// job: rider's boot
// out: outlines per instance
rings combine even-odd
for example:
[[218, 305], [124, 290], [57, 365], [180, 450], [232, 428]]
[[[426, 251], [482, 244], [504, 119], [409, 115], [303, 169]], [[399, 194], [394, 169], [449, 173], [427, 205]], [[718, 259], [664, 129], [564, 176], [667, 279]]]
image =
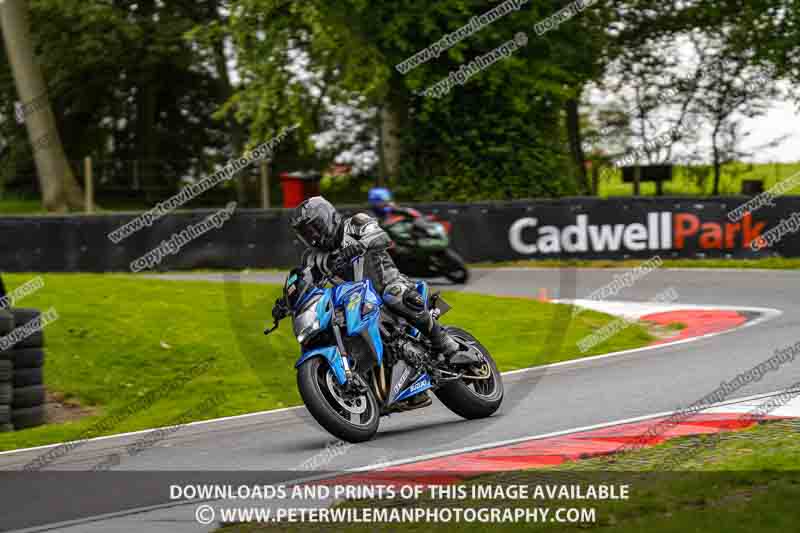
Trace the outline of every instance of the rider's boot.
[[[460, 350], [460, 345], [440, 326], [436, 320], [431, 317], [433, 325], [428, 335], [435, 351], [439, 354], [449, 359], [451, 356]], [[424, 391], [408, 399], [408, 404], [410, 408], [417, 408], [429, 405], [432, 401], [427, 391]]]
[[460, 345], [440, 326], [436, 320], [433, 320], [433, 325], [429, 334], [429, 337], [432, 343], [434, 349], [448, 359], [458, 351], [460, 350]]

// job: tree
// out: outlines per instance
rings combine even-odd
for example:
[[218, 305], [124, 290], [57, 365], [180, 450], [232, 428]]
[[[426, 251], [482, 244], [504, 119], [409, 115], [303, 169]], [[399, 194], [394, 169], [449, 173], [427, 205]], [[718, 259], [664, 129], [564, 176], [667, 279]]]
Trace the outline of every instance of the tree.
[[[765, 68], [766, 61], [759, 55], [758, 44], [745, 38], [749, 25], [737, 11], [737, 6], [753, 16], [753, 9], [735, 2], [721, 6], [704, 0], [693, 2], [652, 2], [648, 0], [626, 2], [620, 14], [621, 26], [618, 43], [621, 49], [611, 75], [616, 77], [615, 91], [629, 90], [634, 97], [624, 105], [630, 117], [630, 132], [638, 148], [627, 151], [638, 159], [650, 163], [674, 161], [677, 147], [683, 147], [683, 159], [688, 162], [703, 159], [711, 162], [714, 178], [713, 193], [718, 195], [722, 164], [747, 155], [739, 145], [748, 135], [741, 128], [740, 117], [760, 116], [779, 93], [775, 81], [776, 68]], [[710, 150], [704, 154], [695, 141], [708, 130]], [[756, 11], [761, 14], [770, 11], [766, 4], [756, 0]], [[687, 47], [692, 54], [690, 58], [684, 57]]]
[[[774, 67], [776, 76], [800, 82], [800, 11], [795, 0], [691, 0], [627, 0], [620, 3], [620, 39], [633, 49], [646, 40], [658, 37], [676, 36], [694, 31], [716, 36], [724, 41], [727, 48], [743, 53], [747, 53], [751, 66], [762, 67], [769, 63]], [[795, 97], [800, 97], [800, 93], [795, 92]]]
[[[579, 192], [584, 193], [589, 191], [585, 162], [587, 158], [584, 140], [580, 108], [591, 82], [599, 78], [607, 67], [608, 63], [614, 59], [616, 52], [613, 47], [614, 39], [607, 29], [617, 15], [613, 3], [601, 0], [593, 3], [553, 30], [544, 34], [542, 38], [551, 49], [551, 61], [559, 68], [564, 86], [564, 128]], [[550, 2], [550, 14], [558, 12], [563, 6], [563, 2]]]
[[19, 98], [25, 104], [34, 104], [37, 110], [26, 115], [25, 122], [36, 165], [43, 205], [49, 211], [63, 211], [69, 209], [83, 209], [84, 199], [66, 158], [50, 103], [41, 69], [34, 55], [34, 48], [30, 33], [28, 8], [26, 0], [7, 0], [0, 5], [0, 24], [2, 28], [6, 52], [11, 65]]
[[[548, 6], [527, 5], [480, 29], [431, 60], [404, 74], [394, 66], [445, 36], [470, 23], [471, 18], [492, 8], [477, 0], [449, 0], [432, 4], [422, 0], [376, 3], [363, 0], [313, 0], [297, 3], [269, 0], [239, 0], [232, 3], [228, 30], [233, 37], [242, 72], [242, 84], [229, 103], [253, 118], [252, 134], [262, 134], [288, 122], [301, 121], [305, 135], [320, 134], [313, 110], [319, 93], [325, 93], [321, 124], [334, 124], [338, 106], [357, 106], [367, 118], [374, 109], [379, 119], [363, 124], [373, 128], [389, 185], [415, 198], [444, 199], [506, 198], [574, 193], [582, 185], [572, 176], [570, 158], [565, 149], [564, 111], [574, 64], [566, 66], [555, 61], [569, 32], [561, 32], [544, 42], [535, 35], [534, 25], [553, 12]], [[497, 48], [521, 32], [527, 33], [534, 45], [520, 48], [508, 57], [487, 67], [439, 99], [419, 94], [470, 61]], [[302, 143], [314, 152], [314, 143]]]
[[676, 146], [695, 141], [697, 132], [689, 124], [692, 120], [693, 105], [697, 97], [696, 81], [703, 70], [699, 67], [687, 69], [680, 55], [681, 42], [673, 38], [656, 37], [633, 48], [625, 47], [609, 68], [603, 88], [615, 96], [613, 105], [598, 115], [602, 130], [606, 132], [606, 147], [612, 147], [610, 157], [618, 165], [624, 162], [653, 164], [674, 162]]
[[711, 36], [692, 40], [696, 53], [706, 59], [700, 66], [704, 74], [697, 85], [698, 95], [693, 104], [697, 115], [706, 119], [710, 126], [711, 159], [714, 173], [713, 195], [718, 195], [722, 165], [731, 161], [739, 154], [738, 145], [745, 135], [736, 116], [753, 117], [763, 114], [769, 106], [780, 94], [771, 71], [751, 67], [751, 53], [727, 48], [723, 40]]
[[[180, 186], [183, 180], [200, 178], [241, 151], [235, 147], [237, 131], [246, 130], [246, 125], [230, 125], [214, 118], [214, 113], [228, 98], [221, 89], [211, 47], [206, 48], [186, 34], [192, 27], [209, 25], [220, 16], [204, 2], [173, 2], [125, 0], [89, 0], [82, 2], [55, 0], [39, 0], [30, 3], [30, 29], [39, 64], [47, 76], [47, 90], [66, 156], [74, 165], [88, 155], [93, 156], [98, 196], [108, 195], [117, 204], [153, 199], [153, 190], [169, 194]], [[0, 125], [3, 138], [0, 147], [13, 175], [22, 176], [33, 172], [34, 164], [31, 152], [23, 149], [26, 144], [16, 133], [19, 129], [6, 103], [16, 99], [14, 84], [4, 63], [0, 63]], [[17, 180], [10, 185], [21, 192], [28, 188]], [[216, 194], [211, 193], [194, 203], [213, 201]], [[229, 188], [233, 183], [219, 186]]]
[[[203, 60], [208, 63], [217, 83], [217, 102], [220, 107], [233, 97], [235, 90], [230, 74], [231, 66], [226, 48], [230, 41], [226, 36], [223, 29], [226, 24], [229, 10], [228, 2], [221, 0], [206, 0], [206, 12], [204, 18], [207, 22], [199, 44], [203, 44], [206, 48], [202, 54]], [[230, 114], [224, 118], [225, 126], [230, 136], [231, 156], [243, 154], [247, 138], [246, 126], [242, 124]], [[238, 175], [235, 182], [237, 198], [237, 203], [241, 206], [246, 205], [247, 201], [245, 174]], [[198, 42], [194, 32], [190, 32], [189, 37], [192, 42]]]

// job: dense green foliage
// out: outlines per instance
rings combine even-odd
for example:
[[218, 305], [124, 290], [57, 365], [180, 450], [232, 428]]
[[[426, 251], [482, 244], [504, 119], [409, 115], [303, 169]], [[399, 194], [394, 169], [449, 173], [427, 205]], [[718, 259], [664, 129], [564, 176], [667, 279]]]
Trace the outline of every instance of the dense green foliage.
[[[271, 0], [238, 1], [241, 12], [230, 20], [229, 30], [237, 43], [243, 69], [253, 75], [254, 81], [241, 86], [236, 102], [253, 109], [262, 102], [276, 103], [253, 120], [256, 130], [267, 126], [284, 113], [320, 129], [326, 120], [323, 102], [306, 102], [306, 98], [315, 91], [335, 103], [353, 103], [366, 109], [388, 108], [397, 114], [403, 153], [401, 169], [393, 182], [401, 196], [438, 199], [505, 198], [570, 194], [581, 190], [566, 154], [562, 114], [564, 102], [575, 93], [580, 83], [599, 74], [600, 39], [591, 40], [591, 31], [576, 39], [574, 31], [564, 27], [537, 39], [533, 27], [555, 9], [555, 3], [533, 3], [511, 13], [451, 47], [440, 56], [402, 75], [394, 66], [488, 10], [485, 2], [458, 0], [433, 4], [420, 0], [375, 4], [361, 0], [307, 2], [289, 5]], [[507, 41], [520, 31], [529, 35], [529, 44], [486, 69], [439, 99], [418, 94], [477, 56], [483, 55]], [[300, 48], [305, 55], [307, 69], [314, 74], [314, 91], [293, 80], [289, 63], [263, 58], [286, 58], [291, 50]], [[598, 27], [606, 10], [598, 4], [597, 9], [585, 12], [583, 25]]]
[[[279, 146], [270, 167], [273, 174], [287, 170], [328, 168], [335, 161], [352, 162], [360, 179], [331, 187], [345, 200], [356, 201], [365, 185], [385, 177], [403, 199], [500, 199], [589, 193], [583, 147], [596, 146], [621, 156], [660, 133], [638, 127], [652, 123], [660, 105], [681, 106], [683, 114], [714, 127], [715, 153], [692, 154], [706, 164], [723, 164], [744, 155], [735, 146], [741, 135], [732, 113], [757, 116], [768, 99], [765, 91], [742, 91], [736, 80], [768, 66], [776, 79], [800, 82], [800, 11], [792, 0], [715, 1], [597, 0], [540, 36], [535, 28], [566, 5], [552, 0], [528, 1], [403, 75], [395, 66], [502, 3], [467, 0], [372, 2], [365, 0], [216, 0], [165, 2], [153, 0], [30, 0], [31, 28], [68, 159], [77, 162], [87, 155], [95, 157], [99, 195], [114, 206], [120, 199], [110, 194], [155, 201], [175, 190], [183, 180], [193, 180], [296, 123], [301, 126]], [[0, 65], [0, 191], [32, 192], [34, 167], [25, 130], [13, 116], [17, 95], [5, 56]], [[522, 33], [528, 36], [528, 44], [481, 70], [440, 98], [420, 94], [462, 67]], [[707, 46], [704, 70], [713, 73], [704, 87], [676, 81], [679, 47], [668, 46], [688, 36]], [[257, 206], [256, 168], [242, 172], [241, 181], [220, 186], [218, 193], [232, 195], [235, 184], [240, 202]], [[587, 94], [595, 86], [620, 94], [615, 111], [589, 109]], [[639, 105], [622, 97], [623, 90], [636, 89]], [[732, 60], [738, 62], [742, 75], [723, 70]], [[279, 194], [278, 180], [273, 180], [273, 202]], [[736, 100], [729, 97], [730, 86], [738, 91]], [[665, 98], [666, 86], [676, 90]]]
[[[174, 187], [181, 176], [195, 170], [205, 151], [224, 147], [223, 133], [211, 117], [219, 102], [213, 77], [203, 70], [203, 58], [181, 35], [196, 25], [205, 24], [212, 15], [207, 10], [181, 2], [168, 2], [158, 7], [154, 1], [82, 2], [57, 0], [31, 2], [31, 28], [35, 35], [40, 60], [68, 158], [76, 163], [89, 154], [97, 160], [102, 185], [128, 189], [134, 183], [142, 187]], [[12, 140], [10, 147], [21, 155], [16, 159], [16, 173], [24, 177], [34, 172], [24, 129], [14, 118], [13, 104], [17, 97], [6, 65], [3, 61], [0, 88], [8, 117], [3, 122], [3, 137]]]

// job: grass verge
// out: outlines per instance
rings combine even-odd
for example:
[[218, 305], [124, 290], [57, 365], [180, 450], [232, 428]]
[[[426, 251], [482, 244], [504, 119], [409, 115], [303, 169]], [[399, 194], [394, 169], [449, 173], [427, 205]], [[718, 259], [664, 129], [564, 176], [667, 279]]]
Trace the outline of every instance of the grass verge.
[[[529, 508], [548, 508], [553, 517], [558, 507], [594, 508], [596, 520], [591, 523], [484, 524], [480, 523], [403, 523], [402, 530], [411, 532], [464, 531], [469, 532], [534, 530], [579, 531], [594, 529], [616, 533], [651, 533], [788, 531], [795, 530], [800, 513], [796, 502], [800, 494], [800, 420], [783, 420], [759, 425], [744, 431], [675, 439], [658, 446], [617, 455], [570, 463], [553, 469], [510, 472], [476, 477], [466, 483], [467, 499], [371, 500], [349, 501], [340, 505], [370, 508], [391, 507]], [[532, 495], [535, 485], [560, 485], [629, 484], [629, 499], [616, 501], [500, 498], [491, 501], [473, 498], [471, 486], [509, 486], [527, 485]], [[354, 533], [397, 530], [397, 524], [348, 524], [336, 530]], [[269, 531], [311, 532], [324, 530], [323, 524], [270, 524]], [[220, 529], [220, 533], [246, 533], [267, 528], [258, 524], [241, 524]], [[678, 453], [686, 460], [673, 472], [659, 471], [666, 457]]]
[[[294, 363], [300, 352], [286, 321], [275, 334], [264, 337], [263, 330], [270, 320], [270, 309], [281, 288], [271, 285], [154, 280], [134, 275], [100, 274], [43, 274], [45, 287], [16, 304], [20, 307], [55, 308], [60, 318], [47, 326], [45, 380], [48, 390], [64, 401], [83, 406], [94, 415], [76, 420], [0, 435], [0, 451], [76, 439], [98, 422], [123, 412], [111, 428], [102, 423], [102, 431], [88, 436], [118, 433], [174, 424], [190, 412], [192, 421], [301, 404], [296, 388]], [[575, 343], [614, 318], [587, 310], [571, 321], [570, 307], [531, 300], [446, 292], [442, 295], [454, 307], [443, 319], [443, 323], [456, 324], [472, 332], [492, 352], [501, 370], [509, 370], [642, 346], [653, 340], [645, 329], [635, 324], [581, 355]], [[33, 274], [4, 274], [8, 292], [32, 278]], [[564, 338], [557, 350], [544, 352], [542, 345], [553, 330]], [[180, 376], [200, 362], [211, 362], [208, 370], [183, 381]], [[208, 398], [224, 393], [225, 402], [209, 404]], [[131, 404], [142, 407], [129, 413]]]
[[12, 216], [16, 215], [39, 214], [44, 214], [45, 210], [41, 206], [41, 201], [19, 197], [5, 197], [0, 199], [0, 216], [7, 215]]
[[[719, 195], [736, 195], [741, 193], [743, 180], [754, 180], [763, 182], [766, 191], [777, 183], [794, 175], [800, 170], [800, 163], [747, 163], [738, 161], [721, 166]], [[713, 168], [709, 165], [688, 167], [684, 165], [676, 165], [674, 169], [672, 180], [663, 184], [664, 196], [707, 196], [713, 193]], [[600, 197], [619, 196], [631, 196], [633, 192], [633, 185], [622, 181], [621, 170], [611, 170], [600, 182]], [[644, 181], [641, 185], [641, 195], [653, 197], [656, 193], [656, 183]], [[797, 194], [797, 190], [791, 190], [785, 194]]]

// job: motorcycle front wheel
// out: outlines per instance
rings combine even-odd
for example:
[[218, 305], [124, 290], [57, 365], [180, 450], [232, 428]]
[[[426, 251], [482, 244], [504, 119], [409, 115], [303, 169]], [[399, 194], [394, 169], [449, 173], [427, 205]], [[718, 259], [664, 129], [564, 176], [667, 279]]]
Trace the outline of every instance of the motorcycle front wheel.
[[360, 396], [353, 396], [342, 389], [325, 360], [319, 357], [315, 357], [305, 362], [298, 368], [297, 381], [300, 394], [310, 414], [323, 428], [333, 435], [347, 442], [356, 443], [370, 440], [377, 432], [380, 415], [378, 404], [371, 389], [367, 388]]

